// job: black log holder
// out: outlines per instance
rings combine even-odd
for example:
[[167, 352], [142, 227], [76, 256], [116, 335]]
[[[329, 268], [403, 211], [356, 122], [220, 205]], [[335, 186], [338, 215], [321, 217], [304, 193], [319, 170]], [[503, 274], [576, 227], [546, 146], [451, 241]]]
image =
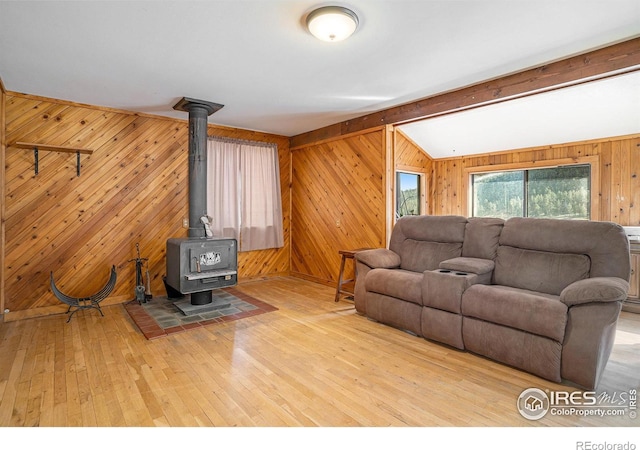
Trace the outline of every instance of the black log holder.
[[101, 316], [105, 316], [104, 315], [100, 307], [100, 302], [109, 296], [115, 286], [117, 278], [116, 267], [112, 266], [109, 278], [104, 287], [94, 294], [86, 297], [74, 297], [61, 292], [55, 283], [53, 272], [50, 273], [50, 286], [52, 291], [58, 300], [68, 305], [67, 313], [69, 316], [66, 322], [68, 323], [77, 311], [87, 309], [97, 309]]

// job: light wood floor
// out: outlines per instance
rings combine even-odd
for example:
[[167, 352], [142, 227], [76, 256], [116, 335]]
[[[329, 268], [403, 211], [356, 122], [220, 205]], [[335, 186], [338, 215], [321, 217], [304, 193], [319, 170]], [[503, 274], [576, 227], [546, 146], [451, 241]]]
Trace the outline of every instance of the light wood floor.
[[[280, 309], [275, 312], [148, 341], [142, 336], [121, 305], [106, 307], [103, 319], [94, 311], [81, 311], [67, 324], [63, 315], [0, 324], [0, 426], [24, 427], [39, 426], [176, 426], [386, 426], [403, 427], [470, 426], [639, 426], [640, 419], [613, 417], [545, 416], [541, 421], [527, 421], [516, 411], [516, 399], [528, 387], [552, 390], [569, 389], [483, 358], [442, 346], [371, 321], [355, 313], [352, 301], [333, 302], [334, 289], [294, 278], [273, 278], [239, 285], [239, 289]], [[640, 384], [640, 315], [622, 312], [614, 348], [598, 392], [627, 392]]]

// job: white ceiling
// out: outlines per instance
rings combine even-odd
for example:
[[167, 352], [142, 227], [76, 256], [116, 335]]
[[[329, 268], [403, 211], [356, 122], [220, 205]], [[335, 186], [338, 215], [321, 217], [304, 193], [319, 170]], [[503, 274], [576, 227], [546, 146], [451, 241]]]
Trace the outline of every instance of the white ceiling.
[[[212, 123], [291, 136], [407, 102], [550, 62], [640, 35], [640, 0], [355, 0], [331, 2], [312, 0], [110, 1], [0, 1], [0, 77], [8, 90], [146, 113], [185, 118], [187, 114], [171, 108], [183, 95], [226, 105], [208, 119]], [[458, 122], [460, 114], [430, 120], [424, 131], [414, 124], [404, 129], [434, 157], [455, 153], [531, 146], [514, 138], [525, 133], [512, 122], [497, 129]], [[304, 17], [316, 7], [331, 4], [346, 6], [357, 12], [361, 24], [353, 37], [339, 44], [317, 41], [304, 29]], [[518, 116], [505, 103], [493, 109], [491, 123], [500, 123]], [[623, 87], [638, 111], [638, 83], [631, 81]], [[523, 129], [551, 134], [545, 123]], [[532, 122], [531, 109], [519, 114], [521, 123]], [[532, 109], [539, 99], [530, 96], [523, 104]], [[554, 134], [555, 142], [571, 140]], [[464, 114], [482, 114], [483, 107]], [[562, 121], [570, 113], [557, 111]], [[599, 130], [607, 136], [619, 131]], [[640, 133], [637, 119], [631, 126]], [[581, 109], [594, 110], [591, 102]]]
[[434, 158], [442, 158], [564, 143], [607, 137], [627, 135], [640, 132], [640, 71], [591, 82], [457, 113], [432, 118], [400, 126], [401, 130]]

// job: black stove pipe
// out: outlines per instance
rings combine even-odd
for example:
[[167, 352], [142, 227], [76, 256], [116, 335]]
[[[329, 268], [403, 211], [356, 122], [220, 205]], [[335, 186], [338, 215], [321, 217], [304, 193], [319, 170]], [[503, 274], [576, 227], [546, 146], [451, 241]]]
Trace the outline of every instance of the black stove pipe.
[[207, 196], [206, 192], [207, 178], [207, 117], [223, 107], [223, 105], [184, 97], [175, 105], [174, 109], [189, 112], [189, 222], [188, 237], [206, 237], [205, 229], [200, 219], [207, 214]]
[[[184, 97], [172, 108], [176, 110], [189, 112], [189, 221], [188, 238], [206, 238], [206, 231], [200, 217], [207, 216], [207, 117], [222, 108], [225, 105]], [[199, 305], [212, 302], [211, 290], [204, 292], [191, 294], [191, 303]]]

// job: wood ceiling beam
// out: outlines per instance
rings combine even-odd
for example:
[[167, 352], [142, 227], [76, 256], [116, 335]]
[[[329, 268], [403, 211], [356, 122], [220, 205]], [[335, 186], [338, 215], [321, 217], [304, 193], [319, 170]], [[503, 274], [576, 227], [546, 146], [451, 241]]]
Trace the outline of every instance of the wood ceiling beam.
[[461, 110], [533, 94], [580, 83], [585, 80], [602, 78], [613, 72], [629, 70], [640, 64], [640, 37], [612, 45], [495, 79], [387, 109], [290, 137], [290, 147], [293, 148], [388, 124], [394, 125], [432, 116]]

